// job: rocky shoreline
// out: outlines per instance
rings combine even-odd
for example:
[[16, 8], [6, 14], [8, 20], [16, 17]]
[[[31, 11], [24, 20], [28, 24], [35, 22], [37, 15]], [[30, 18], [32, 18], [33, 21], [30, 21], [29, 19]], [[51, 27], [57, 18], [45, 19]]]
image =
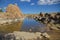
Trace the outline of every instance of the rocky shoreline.
[[2, 39], [5, 40], [44, 40], [44, 39], [48, 40], [50, 37], [47, 33], [43, 33], [37, 32], [36, 33], [30, 32], [25, 32], [21, 31], [23, 32], [17, 31], [12, 32], [14, 33], [9, 33], [2, 36]]
[[20, 19], [17, 18], [15, 19], [0, 19], [0, 25], [4, 25], [11, 24], [14, 22], [18, 22], [22, 20], [24, 20], [24, 18], [18, 18]]
[[40, 13], [39, 15], [34, 17], [34, 19], [38, 22], [42, 22], [40, 23], [46, 24], [47, 28], [49, 28], [50, 31], [50, 29], [55, 30], [60, 30], [60, 13], [50, 14], [47, 13], [45, 14]]

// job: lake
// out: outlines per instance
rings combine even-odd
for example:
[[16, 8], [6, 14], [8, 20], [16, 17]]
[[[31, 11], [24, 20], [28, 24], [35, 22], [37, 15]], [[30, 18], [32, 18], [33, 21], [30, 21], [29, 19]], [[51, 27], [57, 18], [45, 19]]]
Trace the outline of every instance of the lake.
[[15, 31], [22, 31], [31, 32], [29, 31], [34, 32], [46, 32], [47, 28], [46, 30], [46, 25], [36, 21], [34, 19], [30, 18], [26, 18], [23, 20], [18, 21], [20, 22], [12, 22], [12, 24], [2, 25], [0, 25], [0, 33], [7, 33]]
[[46, 32], [46, 25], [36, 21], [37, 20], [35, 20], [31, 18], [25, 18], [23, 22], [21, 30], [23, 31], [27, 31], [38, 32]]

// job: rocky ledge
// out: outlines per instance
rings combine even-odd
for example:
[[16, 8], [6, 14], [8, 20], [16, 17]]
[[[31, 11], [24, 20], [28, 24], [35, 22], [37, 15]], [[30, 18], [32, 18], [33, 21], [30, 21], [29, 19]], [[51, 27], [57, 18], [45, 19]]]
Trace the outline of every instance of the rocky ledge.
[[40, 13], [39, 15], [34, 17], [34, 19], [38, 22], [45, 24], [46, 24], [47, 27], [52, 30], [54, 29], [55, 30], [60, 30], [60, 11], [59, 13], [55, 13], [49, 14], [48, 13], [44, 14]]
[[41, 40], [45, 39], [47, 40], [51, 37], [46, 33], [42, 33], [38, 32], [35, 33], [31, 32], [26, 32], [14, 31], [13, 33], [9, 33], [4, 35], [2, 38], [4, 40]]

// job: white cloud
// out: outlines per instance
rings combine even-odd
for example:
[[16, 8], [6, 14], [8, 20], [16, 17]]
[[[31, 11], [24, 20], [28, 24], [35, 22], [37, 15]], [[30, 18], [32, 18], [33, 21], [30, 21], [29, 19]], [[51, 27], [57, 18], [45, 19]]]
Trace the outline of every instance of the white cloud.
[[30, 0], [19, 0], [23, 2], [25, 1], [28, 2], [32, 1]]
[[48, 5], [60, 3], [60, 0], [40, 0], [36, 3], [38, 3], [38, 5]]
[[35, 5], [35, 3], [31, 3], [31, 5]]
[[16, 2], [15, 5], [18, 5]]

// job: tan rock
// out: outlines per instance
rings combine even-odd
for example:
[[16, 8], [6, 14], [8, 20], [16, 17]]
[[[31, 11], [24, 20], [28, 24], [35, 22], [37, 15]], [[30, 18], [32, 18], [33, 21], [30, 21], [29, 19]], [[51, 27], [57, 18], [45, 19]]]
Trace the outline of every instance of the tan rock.
[[10, 16], [10, 13], [12, 17], [15, 16], [15, 18], [23, 17], [21, 10], [19, 9], [17, 5], [13, 5], [12, 4], [8, 5], [8, 7], [6, 9], [6, 13], [9, 13]]
[[17, 5], [9, 4], [7, 8], [6, 7], [6, 12], [0, 12], [0, 18], [22, 18], [23, 16], [23, 15], [21, 11]]

